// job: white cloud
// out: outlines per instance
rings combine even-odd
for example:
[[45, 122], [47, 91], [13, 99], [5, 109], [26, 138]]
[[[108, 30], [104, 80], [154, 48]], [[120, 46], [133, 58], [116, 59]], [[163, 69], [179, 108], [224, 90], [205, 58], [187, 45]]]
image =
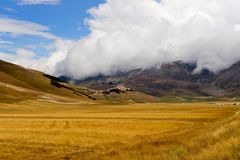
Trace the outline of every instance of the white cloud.
[[22, 5], [37, 5], [41, 4], [46, 5], [55, 5], [59, 4], [61, 0], [16, 0], [17, 2], [17, 4]]
[[[27, 60], [34, 58], [34, 57], [36, 54], [32, 51], [21, 48], [19, 48], [11, 50], [15, 52], [15, 54], [12, 54], [0, 52], [0, 59], [3, 59], [10, 62], [15, 62], [15, 64], [18, 60], [29, 59]], [[21, 65], [23, 65], [22, 63]]]
[[17, 48], [10, 50], [15, 53], [11, 54], [2, 52], [0, 50], [0, 59], [19, 65], [23, 66], [24, 67], [38, 70], [43, 71], [46, 73], [54, 73], [56, 69], [56, 64], [61, 61], [64, 60], [69, 50], [76, 42], [69, 40], [56, 39], [51, 45], [45, 47], [51, 52], [49, 56], [37, 58], [37, 54], [31, 50], [23, 48]]
[[49, 32], [49, 28], [46, 26], [42, 25], [32, 22], [28, 21], [16, 20], [17, 19], [4, 18], [0, 17], [0, 33], [8, 33], [12, 35], [26, 35], [42, 37], [48, 39], [56, 39], [57, 37], [53, 35]]
[[67, 40], [59, 39], [55, 41], [50, 45], [45, 48], [47, 49], [51, 52], [49, 56], [46, 60], [45, 63], [45, 67], [43, 71], [47, 73], [51, 73], [52, 74], [56, 73], [57, 67], [56, 65], [61, 61], [63, 61], [66, 57], [67, 55], [71, 50], [74, 45], [76, 45], [77, 42], [69, 40]]
[[6, 6], [0, 5], [0, 8], [6, 11], [11, 12], [16, 12], [16, 10], [12, 8]]
[[[11, 51], [10, 53], [0, 52], [0, 59], [20, 65], [25, 67], [53, 73], [55, 65], [58, 61], [63, 60], [65, 55], [67, 54], [66, 48], [69, 49], [72, 41], [68, 40], [62, 40], [58, 37], [50, 33], [49, 28], [46, 26], [31, 22], [27, 21], [17, 20], [8, 18], [4, 18], [0, 17], [0, 34], [2, 34], [6, 37], [9, 34], [13, 36], [26, 36], [26, 35], [30, 36], [41, 37], [52, 41], [53, 44], [46, 47], [45, 49], [49, 49], [50, 53], [49, 56], [37, 58], [36, 54], [32, 51], [28, 49], [36, 50], [34, 49], [42, 43], [35, 45], [25, 45], [24, 47], [29, 49], [18, 48], [12, 49], [14, 47], [14, 43], [9, 41], [1, 40], [0, 38], [0, 48], [5, 48], [10, 45], [12, 46], [7, 50]], [[11, 54], [12, 51], [15, 54]], [[45, 46], [40, 46], [43, 47]]]
[[21, 48], [18, 48], [13, 50], [15, 51], [17, 56], [23, 58], [21, 59], [26, 58], [34, 58], [34, 57], [36, 54], [32, 51]]
[[[240, 24], [240, 0], [185, 0], [183, 1], [175, 0], [108, 0], [103, 4], [90, 10], [91, 17], [86, 21], [91, 31], [89, 35], [76, 42], [63, 40], [55, 41], [53, 51], [49, 57], [41, 58], [39, 62], [29, 60], [28, 67], [37, 68], [43, 71], [57, 75], [67, 75], [76, 78], [83, 78], [100, 74], [110, 74], [119, 71], [127, 71], [133, 69], [150, 67], [159, 64], [180, 60], [187, 62], [197, 62], [197, 67], [196, 72], [204, 68], [207, 68], [216, 72], [227, 67], [240, 60], [240, 32], [239, 28]], [[2, 21], [10, 26], [3, 28], [0, 20], [0, 30], [10, 33], [17, 34], [28, 34], [45, 37], [55, 37], [49, 33], [47, 27], [36, 25], [36, 27], [32, 27], [32, 22], [28, 25], [19, 25], [24, 29], [14, 28], [13, 22], [7, 20]], [[25, 65], [28, 63], [26, 60], [19, 63]]]
[[[43, 59], [34, 59], [35, 53], [32, 51], [24, 49], [19, 48], [19, 49], [12, 50], [16, 53], [14, 54], [12, 54], [0, 52], [0, 59], [16, 64], [29, 68], [37, 69], [39, 70], [44, 69], [45, 64]], [[43, 63], [40, 63], [41, 62]]]
[[77, 78], [83, 78], [96, 75], [100, 73], [105, 74], [110, 74], [119, 71], [125, 71], [133, 69], [150, 67], [158, 64], [180, 60], [188, 62], [196, 62], [198, 66], [196, 72], [204, 68], [207, 68], [216, 72], [231, 65], [240, 59], [240, 32], [235, 28], [239, 28], [240, 20], [240, 0], [186, 0], [182, 1], [176, 0], [163, 0], [159, 1], [155, 0], [108, 0], [97, 8], [92, 8], [89, 12], [92, 17], [86, 21], [92, 33], [78, 42], [68, 53], [65, 59], [60, 63], [56, 67], [58, 75], [63, 74]]
[[0, 39], [0, 45], [13, 45], [14, 43], [10, 41], [5, 41]]

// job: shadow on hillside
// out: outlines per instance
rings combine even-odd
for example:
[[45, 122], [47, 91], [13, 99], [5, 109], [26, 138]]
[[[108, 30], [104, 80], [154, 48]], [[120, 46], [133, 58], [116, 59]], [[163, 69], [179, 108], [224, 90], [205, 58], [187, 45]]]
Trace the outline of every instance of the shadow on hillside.
[[66, 83], [68, 82], [64, 80], [50, 75], [44, 74], [43, 75], [43, 76], [53, 81]]
[[75, 94], [79, 96], [83, 96], [81, 95], [88, 97], [89, 99], [96, 100], [96, 99], [87, 94], [80, 92], [77, 90], [71, 87], [66, 86], [66, 85], [60, 83], [68, 83], [68, 82], [59, 78], [57, 78], [53, 76], [45, 74], [42, 75], [50, 80], [50, 84], [55, 87], [60, 88], [64, 88], [68, 90], [70, 90]]
[[62, 83], [66, 83], [68, 82], [63, 80], [50, 75], [44, 74], [42, 75], [50, 80], [50, 84], [54, 86], [55, 87], [60, 88], [64, 88], [72, 90], [72, 88], [66, 86], [61, 84]]

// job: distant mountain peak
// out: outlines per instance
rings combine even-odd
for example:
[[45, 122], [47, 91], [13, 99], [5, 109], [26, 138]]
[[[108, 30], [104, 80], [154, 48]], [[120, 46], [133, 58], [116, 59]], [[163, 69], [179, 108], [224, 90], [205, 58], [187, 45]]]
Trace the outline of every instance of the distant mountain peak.
[[188, 63], [181, 61], [177, 61], [175, 62], [162, 64], [161, 66], [157, 65], [156, 66], [144, 69], [138, 69], [127, 72], [119, 72], [113, 75], [106, 76], [100, 75], [95, 77], [91, 77], [81, 81], [75, 80], [76, 83], [85, 86], [92, 88], [99, 89], [106, 89], [115, 87], [121, 84], [124, 84], [124, 86], [129, 87], [148, 94], [156, 96], [216, 96], [231, 95], [230, 91], [235, 91], [240, 89], [240, 62], [225, 70], [218, 73], [211, 72], [210, 70], [206, 69], [201, 70], [201, 72], [197, 73], [193, 73], [196, 68], [196, 63]]

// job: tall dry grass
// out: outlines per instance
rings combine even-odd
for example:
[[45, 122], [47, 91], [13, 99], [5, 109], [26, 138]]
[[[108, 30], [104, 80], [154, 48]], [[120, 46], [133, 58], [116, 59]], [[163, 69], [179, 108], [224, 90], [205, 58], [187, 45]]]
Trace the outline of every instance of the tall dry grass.
[[160, 104], [104, 105], [65, 105], [45, 103], [28, 102], [29, 105], [24, 104], [0, 105], [0, 159], [75, 159], [98, 159], [108, 160], [112, 159], [121, 160], [167, 160], [236, 160], [240, 159], [240, 116], [238, 107], [230, 106], [219, 107], [203, 103], [175, 104]]

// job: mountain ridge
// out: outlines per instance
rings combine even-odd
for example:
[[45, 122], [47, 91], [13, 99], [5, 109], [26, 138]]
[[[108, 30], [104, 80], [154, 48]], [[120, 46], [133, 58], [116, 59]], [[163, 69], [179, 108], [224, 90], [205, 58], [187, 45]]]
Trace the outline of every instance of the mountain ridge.
[[105, 76], [101, 75], [94, 77], [88, 78], [81, 81], [77, 80], [73, 83], [95, 89], [107, 89], [119, 85], [123, 85], [137, 90], [144, 93], [159, 97], [171, 96], [173, 97], [180, 96], [198, 96], [215, 97], [234, 96], [236, 91], [237, 93], [240, 88], [240, 72], [240, 62], [239, 62], [224, 70], [217, 73], [214, 73], [204, 68], [200, 73], [193, 73], [196, 68], [196, 64], [192, 63], [185, 63], [181, 61], [176, 61], [176, 62], [164, 64], [160, 67], [154, 67], [146, 69], [138, 69], [123, 73], [119, 73], [115, 75], [109, 76]]

